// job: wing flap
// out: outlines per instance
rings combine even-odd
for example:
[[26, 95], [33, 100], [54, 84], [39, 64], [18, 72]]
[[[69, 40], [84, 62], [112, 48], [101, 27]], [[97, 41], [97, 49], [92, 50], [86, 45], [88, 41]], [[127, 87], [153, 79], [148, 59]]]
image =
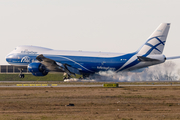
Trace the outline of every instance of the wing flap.
[[68, 66], [66, 66], [68, 70], [72, 73], [80, 74], [79, 70], [70, 66], [66, 65]]

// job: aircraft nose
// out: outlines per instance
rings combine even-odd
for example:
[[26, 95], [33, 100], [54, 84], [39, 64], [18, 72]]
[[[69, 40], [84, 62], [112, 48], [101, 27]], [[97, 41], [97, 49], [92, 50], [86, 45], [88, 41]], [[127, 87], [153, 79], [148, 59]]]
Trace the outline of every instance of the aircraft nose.
[[12, 62], [13, 55], [12, 54], [8, 54], [5, 58], [7, 59], [5, 60], [9, 63], [10, 62]]

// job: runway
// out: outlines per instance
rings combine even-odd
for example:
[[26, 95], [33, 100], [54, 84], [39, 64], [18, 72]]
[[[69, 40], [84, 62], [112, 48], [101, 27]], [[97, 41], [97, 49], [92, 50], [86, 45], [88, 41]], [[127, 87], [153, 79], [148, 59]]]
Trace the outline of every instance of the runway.
[[[105, 83], [87, 82], [67, 82], [51, 81], [0, 81], [0, 87], [103, 87], [103, 84]], [[137, 84], [135, 81], [135, 83], [127, 82], [127, 85], [126, 83], [120, 84], [122, 83], [118, 83], [119, 85], [119, 87], [154, 87], [152, 86], [156, 87], [175, 86], [180, 86], [180, 83], [179, 83], [173, 82], [175, 83], [170, 82], [166, 83], [158, 82], [148, 82], [150, 83], [144, 82], [143, 85], [141, 81], [141, 84]]]
[[0, 86], [1, 87], [103, 87], [103, 85], [63, 85], [51, 86], [52, 85], [44, 86], [18, 86], [16, 85], [6, 86], [2, 85], [4, 86]]

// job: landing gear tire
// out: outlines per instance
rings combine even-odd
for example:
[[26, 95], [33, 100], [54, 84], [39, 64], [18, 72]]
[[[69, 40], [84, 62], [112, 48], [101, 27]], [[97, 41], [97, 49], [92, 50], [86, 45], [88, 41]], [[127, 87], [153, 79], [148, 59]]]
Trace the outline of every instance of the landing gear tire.
[[84, 74], [83, 77], [83, 79], [85, 79], [89, 78], [89, 75], [88, 74]]
[[66, 80], [68, 78], [64, 77], [63, 80]]
[[66, 76], [68, 77], [64, 77], [63, 80], [67, 79], [71, 79], [71, 76]]
[[19, 74], [20, 79], [21, 78], [24, 78], [24, 74]]
[[67, 79], [71, 79], [71, 75], [70, 77], [69, 75]]

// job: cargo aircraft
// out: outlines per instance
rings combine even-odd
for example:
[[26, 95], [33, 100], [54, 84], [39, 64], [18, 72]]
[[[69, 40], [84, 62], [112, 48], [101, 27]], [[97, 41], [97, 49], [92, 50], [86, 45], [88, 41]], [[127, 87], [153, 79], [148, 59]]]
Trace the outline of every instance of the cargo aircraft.
[[[46, 76], [49, 72], [54, 71], [58, 72], [59, 71], [64, 72], [68, 75], [64, 79], [69, 78], [73, 75], [79, 74], [83, 76], [83, 78], [87, 77], [92, 74], [98, 73], [100, 71], [106, 71], [110, 70], [115, 72], [126, 71], [130, 71], [139, 69], [158, 64], [165, 62], [168, 59], [173, 59], [180, 58], [180, 56], [166, 58], [164, 54], [163, 56], [163, 51], [170, 26], [170, 23], [161, 23], [158, 27], [146, 41], [137, 51], [130, 53], [125, 54], [119, 53], [96, 52], [75, 51], [55, 50], [47, 48], [35, 46], [29, 46], [25, 45], [16, 47], [15, 49], [6, 56], [6, 60], [10, 65], [27, 66], [29, 71], [35, 76]], [[22, 74], [23, 69], [20, 69], [20, 73], [19, 77], [24, 79], [24, 74]]]

